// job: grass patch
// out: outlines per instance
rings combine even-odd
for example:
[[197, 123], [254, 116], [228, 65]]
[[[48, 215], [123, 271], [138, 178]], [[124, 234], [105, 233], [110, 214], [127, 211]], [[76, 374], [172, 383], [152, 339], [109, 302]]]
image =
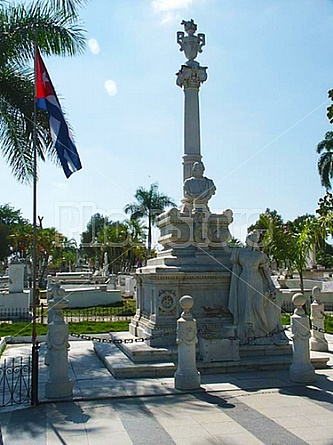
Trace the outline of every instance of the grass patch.
[[333, 316], [331, 315], [326, 315], [325, 317], [324, 324], [324, 328], [327, 333], [332, 334], [333, 334]]
[[126, 321], [104, 322], [94, 322], [86, 321], [88, 322], [74, 323], [69, 323], [69, 332], [77, 334], [90, 334], [107, 333], [111, 331], [114, 332], [124, 331], [128, 331], [130, 321]]
[[[76, 323], [68, 323], [69, 331], [76, 334], [94, 334], [124, 331], [128, 331], [130, 320], [120, 320], [122, 321], [106, 322], [100, 322], [88, 321]], [[32, 331], [32, 327], [31, 323], [20, 322], [11, 324], [5, 323], [0, 323], [0, 337], [9, 336], [31, 336]], [[324, 328], [327, 333], [333, 334], [333, 315], [326, 315]], [[37, 324], [36, 327], [38, 335], [46, 335], [48, 328], [46, 324]], [[284, 313], [281, 316], [282, 325], [290, 325], [290, 314]]]
[[[326, 314], [325, 317], [324, 324], [324, 328], [327, 334], [333, 334], [333, 316], [331, 315]], [[293, 314], [286, 313], [282, 313], [281, 316], [281, 320], [283, 325], [290, 325], [290, 316]]]
[[64, 309], [63, 312], [64, 316], [68, 315], [72, 316], [79, 315], [83, 316], [84, 315], [90, 316], [93, 315], [117, 315], [121, 316], [130, 315], [134, 315], [136, 311], [136, 300], [125, 300], [108, 305], [98, 306], [86, 308], [72, 308]]
[[281, 313], [281, 319], [282, 325], [290, 325], [290, 318], [291, 314], [287, 313]]
[[[103, 322], [98, 322], [88, 321], [76, 323], [68, 323], [69, 328], [69, 332], [72, 332], [76, 334], [91, 334], [106, 333], [110, 331], [116, 332], [123, 331], [128, 331], [128, 328], [130, 321], [126, 321]], [[12, 323], [14, 324], [0, 323], [0, 337], [9, 336], [13, 337], [16, 336], [31, 336], [32, 331], [32, 327], [31, 323]], [[48, 327], [46, 324], [37, 324], [36, 327], [38, 335], [46, 335]]]

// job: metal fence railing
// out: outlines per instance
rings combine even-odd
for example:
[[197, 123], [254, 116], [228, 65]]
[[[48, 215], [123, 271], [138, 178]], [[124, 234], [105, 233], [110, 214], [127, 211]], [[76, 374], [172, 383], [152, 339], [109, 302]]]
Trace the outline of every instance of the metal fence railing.
[[9, 320], [16, 321], [27, 321], [31, 319], [31, 314], [28, 309], [24, 308], [0, 308], [0, 321], [5, 321]]
[[[281, 310], [282, 312], [293, 313], [295, 309], [295, 308], [294, 304], [290, 301], [284, 301], [281, 306]], [[333, 310], [333, 302], [324, 302], [324, 310], [328, 312], [332, 312]], [[307, 312], [310, 312], [310, 302], [306, 302], [306, 308]]]
[[[134, 315], [136, 309], [134, 301], [125, 300], [117, 305], [111, 306], [83, 308], [74, 308], [64, 309], [63, 312], [64, 318], [66, 322], [97, 321], [111, 321], [127, 319]], [[8, 309], [0, 308], [0, 322], [9, 322], [13, 323], [18, 322], [28, 322], [32, 321], [32, 312], [27, 309], [15, 308]], [[36, 310], [37, 320], [36, 318], [37, 323], [46, 324], [48, 320], [48, 306], [42, 303]]]
[[31, 356], [24, 358], [21, 357], [17, 358], [4, 359], [0, 367], [0, 407], [10, 406], [12, 405], [29, 403], [31, 399]]
[[[132, 317], [135, 313], [135, 302], [126, 300], [117, 306], [105, 306], [86, 308], [71, 308], [62, 310], [65, 322], [74, 322], [93, 321], [97, 322], [122, 320], [126, 320]], [[47, 316], [48, 310], [47, 306], [42, 305], [37, 308], [38, 323], [47, 323]]]

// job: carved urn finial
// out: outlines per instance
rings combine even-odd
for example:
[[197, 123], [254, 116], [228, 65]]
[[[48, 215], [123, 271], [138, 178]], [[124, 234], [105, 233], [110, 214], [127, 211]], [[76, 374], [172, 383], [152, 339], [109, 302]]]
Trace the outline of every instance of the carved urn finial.
[[205, 44], [205, 34], [200, 33], [196, 35], [194, 35], [197, 29], [197, 26], [194, 22], [192, 18], [189, 22], [184, 20], [180, 23], [184, 26], [185, 31], [188, 35], [186, 37], [184, 31], [177, 31], [177, 42], [180, 46], [180, 51], [184, 51], [185, 55], [187, 59], [186, 65], [191, 66], [199, 66], [199, 63], [194, 60], [197, 56], [197, 54], [202, 52], [202, 48]]

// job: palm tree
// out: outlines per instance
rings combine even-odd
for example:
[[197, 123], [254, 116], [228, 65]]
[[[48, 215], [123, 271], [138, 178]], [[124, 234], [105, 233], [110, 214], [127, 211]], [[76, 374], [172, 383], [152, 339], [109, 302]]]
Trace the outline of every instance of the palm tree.
[[315, 218], [309, 218], [297, 226], [292, 224], [294, 223], [286, 224], [286, 231], [285, 235], [288, 247], [288, 258], [292, 267], [296, 269], [299, 275], [301, 292], [304, 293], [304, 282], [303, 275], [306, 268], [311, 250], [315, 247], [317, 240], [316, 224]]
[[155, 223], [157, 215], [163, 212], [166, 207], [176, 205], [170, 197], [158, 191], [158, 183], [150, 184], [149, 190], [145, 190], [143, 187], [139, 187], [134, 195], [136, 202], [126, 205], [124, 209], [125, 213], [131, 215], [131, 219], [138, 219], [146, 217], [148, 221], [147, 253], [149, 258], [151, 255], [152, 231], [152, 227]]
[[332, 189], [331, 181], [333, 178], [333, 132], [332, 131], [325, 133], [325, 138], [317, 146], [317, 152], [320, 156], [318, 162], [318, 170], [320, 177], [322, 185], [328, 190]]
[[[0, 149], [14, 176], [21, 181], [31, 180], [33, 169], [33, 117], [34, 83], [32, 66], [35, 42], [43, 54], [52, 55], [72, 56], [82, 52], [85, 46], [84, 32], [79, 25], [76, 7], [82, 4], [86, 0], [51, 0], [47, 2], [40, 0], [33, 0], [26, 4], [13, 5], [9, 2], [0, 0]], [[49, 132], [47, 115], [41, 112], [38, 116], [37, 127], [37, 150], [39, 158], [45, 160], [45, 155], [56, 161], [55, 151], [52, 147]]]

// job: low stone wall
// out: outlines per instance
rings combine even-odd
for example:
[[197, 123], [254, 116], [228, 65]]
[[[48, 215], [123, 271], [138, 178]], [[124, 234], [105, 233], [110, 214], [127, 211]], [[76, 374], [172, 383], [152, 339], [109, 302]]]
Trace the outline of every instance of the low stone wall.
[[[296, 289], [282, 289], [279, 291], [282, 310], [290, 312], [293, 312], [294, 308], [292, 301], [292, 298], [295, 293], [300, 292], [300, 288]], [[333, 311], [333, 292], [321, 292], [320, 302], [325, 305], [325, 311]], [[305, 289], [304, 293], [306, 300], [306, 306], [309, 306], [311, 302], [310, 298], [312, 293], [312, 289]]]
[[14, 293], [4, 292], [0, 292], [0, 318], [4, 319], [5, 318], [25, 317], [29, 317], [30, 299], [30, 295], [29, 291], [27, 292]]
[[122, 300], [121, 294], [121, 290], [103, 290], [95, 288], [95, 289], [84, 288], [70, 289], [65, 289], [65, 297], [69, 302], [68, 308], [73, 308], [73, 307], [77, 308], [90, 307], [95, 306], [108, 305]]

